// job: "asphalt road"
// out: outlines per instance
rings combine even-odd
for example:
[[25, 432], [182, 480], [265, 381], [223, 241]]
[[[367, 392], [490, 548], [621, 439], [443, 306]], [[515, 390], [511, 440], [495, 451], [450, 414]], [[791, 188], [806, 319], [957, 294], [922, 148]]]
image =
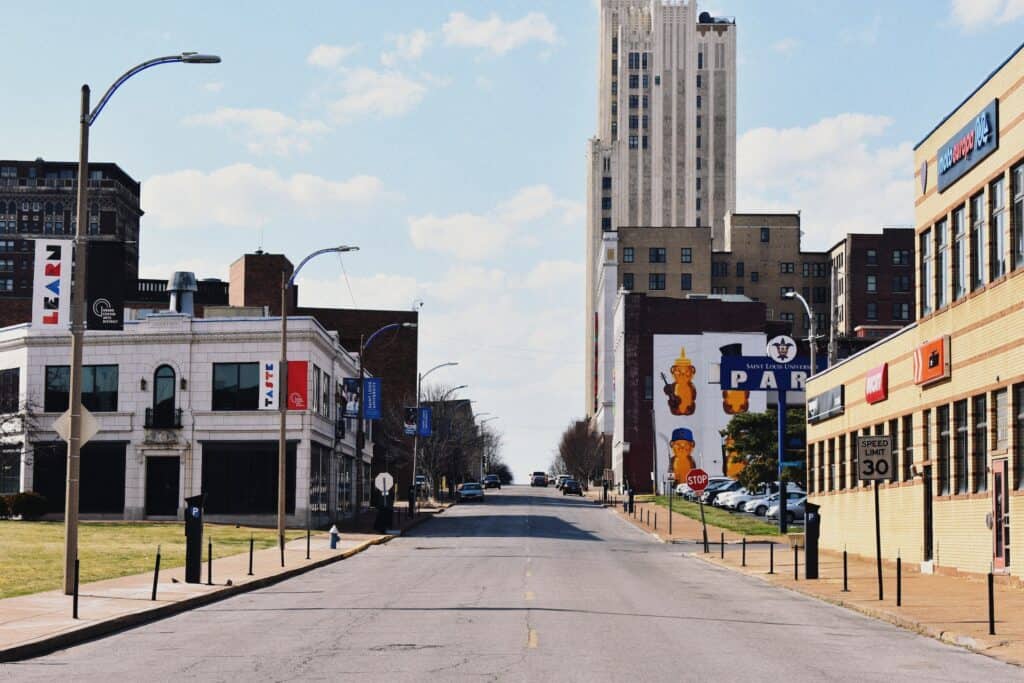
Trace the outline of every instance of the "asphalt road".
[[0, 667], [1, 680], [148, 681], [378, 680], [627, 681], [919, 681], [1021, 681], [1022, 670], [711, 566], [682, 553], [690, 548], [662, 544], [608, 511], [578, 498], [564, 498], [555, 490], [508, 487], [487, 494], [487, 503], [457, 506], [408, 535], [347, 560], [279, 584], [42, 658]]

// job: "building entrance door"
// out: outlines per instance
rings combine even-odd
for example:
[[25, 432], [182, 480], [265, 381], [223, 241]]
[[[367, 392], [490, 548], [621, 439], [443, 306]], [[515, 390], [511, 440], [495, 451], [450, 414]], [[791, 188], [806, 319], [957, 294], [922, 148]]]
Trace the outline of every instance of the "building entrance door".
[[1003, 459], [992, 461], [993, 479], [993, 509], [992, 513], [993, 525], [993, 568], [997, 570], [1009, 568], [1010, 564], [1010, 532], [1008, 503], [1009, 497], [1008, 478], [1006, 472], [1007, 461]]
[[927, 562], [933, 560], [933, 490], [932, 467], [929, 465], [922, 467], [923, 511], [923, 521], [924, 525], [923, 534], [923, 561]]
[[146, 490], [145, 511], [147, 516], [175, 516], [178, 510], [179, 502], [179, 456], [152, 456], [146, 458]]

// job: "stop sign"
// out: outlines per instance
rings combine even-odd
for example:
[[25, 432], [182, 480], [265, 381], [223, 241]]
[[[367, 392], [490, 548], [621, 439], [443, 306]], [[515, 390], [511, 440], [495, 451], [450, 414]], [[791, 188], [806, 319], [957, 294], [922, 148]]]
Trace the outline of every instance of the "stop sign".
[[708, 484], [709, 479], [708, 475], [703, 469], [693, 469], [687, 474], [686, 481], [687, 485], [694, 491], [698, 493], [704, 491]]

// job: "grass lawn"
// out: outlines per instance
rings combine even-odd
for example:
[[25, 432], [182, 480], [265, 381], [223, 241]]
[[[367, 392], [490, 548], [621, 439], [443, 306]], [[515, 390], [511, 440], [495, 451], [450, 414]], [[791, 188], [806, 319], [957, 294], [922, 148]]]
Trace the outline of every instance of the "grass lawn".
[[[185, 547], [184, 524], [179, 522], [154, 523], [84, 522], [79, 527], [80, 580], [82, 584], [98, 580], [152, 571], [158, 543], [161, 547], [161, 569], [184, 566]], [[62, 587], [64, 522], [46, 522], [0, 521], [0, 599]], [[276, 546], [276, 529], [241, 527], [206, 523], [204, 527], [204, 543], [212, 540], [214, 558], [248, 551], [250, 533], [254, 537], [256, 550]], [[288, 539], [304, 537], [305, 531], [289, 531]]]
[[[735, 514], [706, 504], [704, 507], [706, 524], [749, 536], [779, 536], [778, 526], [768, 523], [764, 519], [742, 514]], [[673, 496], [672, 501], [672, 510], [692, 519], [700, 520], [700, 504], [689, 502]], [[652, 497], [648, 496], [655, 504], [668, 508], [668, 496], [662, 496]]]

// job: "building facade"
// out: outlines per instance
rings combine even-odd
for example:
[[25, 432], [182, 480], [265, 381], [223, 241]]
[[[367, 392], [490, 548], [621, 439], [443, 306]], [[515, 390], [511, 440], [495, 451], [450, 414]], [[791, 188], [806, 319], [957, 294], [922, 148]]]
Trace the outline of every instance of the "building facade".
[[[185, 497], [205, 493], [208, 520], [266, 523], [276, 516], [279, 412], [261, 407], [266, 389], [263, 367], [280, 354], [280, 321], [276, 318], [196, 318], [183, 313], [165, 312], [127, 323], [121, 332], [87, 332], [84, 349], [83, 404], [98, 422], [98, 431], [82, 449], [80, 509], [83, 515], [116, 519], [181, 518]], [[289, 320], [290, 397], [299, 392], [287, 422], [287, 498], [288, 524], [320, 526], [355, 513], [360, 507], [355, 478], [369, 475], [369, 453], [361, 469], [355, 462], [354, 420], [345, 420], [340, 412], [340, 378], [354, 375], [354, 360], [335, 336], [309, 316]], [[52, 515], [63, 514], [66, 473], [66, 448], [53, 422], [68, 408], [69, 335], [38, 330], [24, 324], [0, 329], [0, 371], [5, 409], [23, 413], [17, 428], [2, 439], [0, 493], [35, 491], [46, 497]]]
[[[600, 10], [598, 133], [587, 144], [588, 181], [586, 266], [587, 270], [585, 358], [595, 359], [598, 334], [610, 334], [611, 323], [598, 313], [602, 234], [622, 226], [710, 226], [716, 235], [724, 231], [724, 214], [735, 207], [735, 161], [736, 22], [698, 11], [696, 0], [669, 2], [662, 0], [602, 0]], [[586, 374], [586, 414], [592, 417], [599, 401], [595, 391], [597, 378], [590, 362]]]
[[856, 436], [892, 435], [897, 443], [893, 479], [880, 485], [882, 553], [886, 559], [919, 562], [924, 571], [999, 573], [1020, 577], [1024, 566], [1010, 550], [1024, 521], [1024, 346], [1020, 340], [1024, 326], [1024, 129], [1024, 49], [1023, 45], [915, 146], [915, 216], [916, 322], [809, 380], [808, 483], [812, 501], [822, 506], [822, 546], [867, 555], [874, 555], [874, 514], [872, 490], [859, 476]]

